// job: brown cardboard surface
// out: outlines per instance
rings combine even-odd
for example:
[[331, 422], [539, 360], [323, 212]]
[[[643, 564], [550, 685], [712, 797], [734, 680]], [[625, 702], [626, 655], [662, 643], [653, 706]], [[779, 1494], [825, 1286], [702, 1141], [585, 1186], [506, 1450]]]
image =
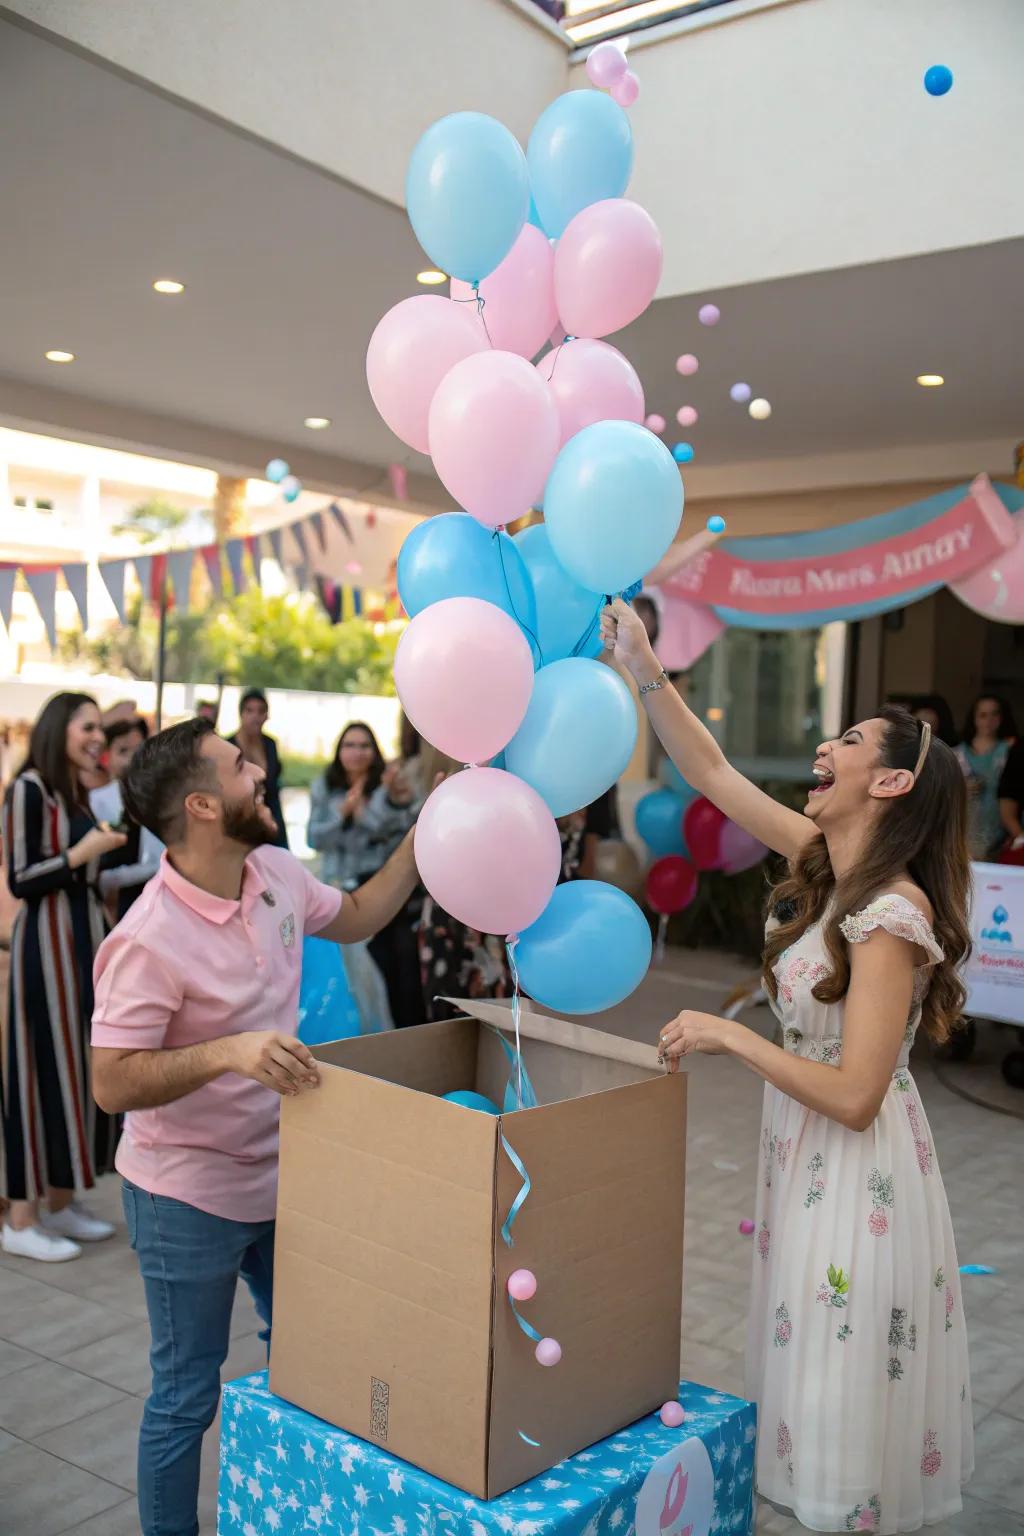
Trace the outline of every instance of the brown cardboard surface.
[[[472, 1087], [501, 1103], [510, 1066], [495, 1033], [469, 1018], [321, 1046], [314, 1053], [323, 1065], [321, 1089], [283, 1104], [271, 1386], [275, 1392], [478, 1496], [493, 1497], [658, 1406], [677, 1389], [680, 1323], [686, 1079], [660, 1073], [653, 1049], [524, 1010], [520, 1025], [525, 1061], [541, 1107], [494, 1118], [443, 1102], [441, 1094]], [[509, 1307], [504, 1282], [517, 1266], [534, 1270], [540, 1289], [522, 1313], [564, 1348], [559, 1367], [540, 1368]], [[528, 1168], [533, 1188], [515, 1224], [512, 1250], [501, 1241], [500, 1226], [522, 1182], [499, 1144], [499, 1125]], [[511, 1015], [498, 1004], [464, 1004], [509, 1035]]]

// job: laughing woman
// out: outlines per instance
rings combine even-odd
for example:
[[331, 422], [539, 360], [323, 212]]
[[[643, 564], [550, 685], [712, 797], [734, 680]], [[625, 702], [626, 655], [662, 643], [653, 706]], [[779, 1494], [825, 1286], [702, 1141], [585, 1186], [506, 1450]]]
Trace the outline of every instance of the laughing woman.
[[957, 971], [969, 948], [965, 785], [955, 754], [905, 711], [891, 706], [818, 748], [813, 767], [818, 783], [802, 815], [776, 803], [729, 765], [717, 744], [666, 682], [640, 621], [619, 601], [602, 619], [605, 643], [634, 674], [654, 728], [687, 782], [788, 861], [788, 870], [773, 894], [765, 948], [765, 985], [784, 1032], [783, 1050], [736, 1022], [684, 1011], [661, 1034], [661, 1052], [672, 1068], [690, 1051], [732, 1055], [765, 1080], [747, 1359], [748, 1391], [759, 1407], [758, 1491], [815, 1531], [907, 1532], [941, 1520], [961, 1509], [961, 1487], [974, 1466], [966, 1335], [951, 1222], [928, 1122], [907, 1063], [917, 1028], [941, 1041], [956, 1023], [965, 996]]

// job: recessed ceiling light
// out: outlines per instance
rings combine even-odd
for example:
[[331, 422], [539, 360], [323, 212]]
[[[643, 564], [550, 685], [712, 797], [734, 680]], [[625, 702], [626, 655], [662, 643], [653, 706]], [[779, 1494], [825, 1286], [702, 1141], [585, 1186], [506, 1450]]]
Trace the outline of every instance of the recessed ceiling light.
[[311, 416], [304, 419], [304, 425], [311, 430], [321, 430], [329, 427], [331, 423], [329, 418], [316, 416]]
[[157, 293], [165, 295], [178, 295], [184, 291], [185, 285], [180, 281], [169, 279], [161, 279], [154, 282], [152, 286]]
[[943, 376], [936, 374], [923, 374], [917, 376], [916, 382], [922, 387], [931, 388], [939, 387], [943, 385], [945, 381]]
[[57, 349], [47, 350], [45, 355], [46, 360], [55, 363], [70, 363], [75, 360], [75, 354], [71, 352]]
[[430, 286], [434, 286], [442, 284], [448, 280], [447, 275], [439, 270], [435, 269], [426, 269], [417, 273], [417, 280], [421, 285]]

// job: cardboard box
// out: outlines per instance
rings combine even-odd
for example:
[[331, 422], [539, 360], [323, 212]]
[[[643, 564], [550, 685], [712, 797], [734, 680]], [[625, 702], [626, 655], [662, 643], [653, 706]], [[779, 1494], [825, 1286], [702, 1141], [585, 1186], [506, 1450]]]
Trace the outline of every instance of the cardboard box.
[[[481, 1002], [470, 1017], [320, 1046], [321, 1088], [283, 1104], [271, 1376], [272, 1392], [480, 1498], [495, 1497], [660, 1406], [676, 1394], [680, 1343], [686, 1078], [660, 1072], [654, 1049], [523, 1010], [524, 1057], [540, 1106], [496, 1118], [444, 1101], [446, 1092], [471, 1088], [501, 1103], [510, 1067], [495, 1025], [510, 1033], [509, 1009]], [[559, 1340], [564, 1356], [556, 1368], [541, 1368], [507, 1301], [506, 1277], [519, 1266], [535, 1272], [539, 1292], [520, 1309], [541, 1333]], [[513, 1226], [514, 1248], [506, 1247], [500, 1230], [522, 1182], [500, 1143], [501, 1130], [524, 1163], [533, 1186]]]

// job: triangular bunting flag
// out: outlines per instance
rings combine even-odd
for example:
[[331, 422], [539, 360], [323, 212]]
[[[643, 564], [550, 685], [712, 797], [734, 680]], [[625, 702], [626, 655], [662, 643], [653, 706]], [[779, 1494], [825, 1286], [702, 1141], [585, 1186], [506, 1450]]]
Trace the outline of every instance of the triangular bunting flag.
[[278, 565], [283, 567], [283, 537], [282, 530], [279, 528], [270, 531], [266, 536], [269, 540], [271, 547], [273, 557]]
[[225, 547], [235, 595], [242, 593], [246, 586], [243, 557], [244, 553], [244, 543], [241, 537], [227, 540]]
[[170, 552], [167, 556], [167, 575], [172, 588], [176, 608], [183, 614], [189, 610], [191, 581], [195, 550], [190, 550]]
[[215, 544], [202, 547], [200, 551], [216, 596], [219, 598], [223, 596], [223, 577], [219, 546]]
[[76, 604], [81, 620], [83, 632], [87, 631], [89, 627], [88, 600], [88, 566], [84, 563], [70, 563], [62, 566], [62, 571], [66, 585]]
[[262, 584], [262, 550], [260, 538], [254, 535], [246, 535], [244, 540], [250, 558], [254, 578], [258, 586]]
[[9, 635], [11, 624], [14, 591], [17, 574], [17, 568], [13, 566], [0, 566], [0, 617]]
[[126, 622], [126, 612], [124, 598], [124, 590], [125, 570], [128, 563], [126, 559], [100, 561], [99, 568], [101, 577], [115, 607], [118, 617], [122, 624]]
[[28, 586], [45, 626], [51, 647], [56, 648], [57, 640], [55, 618], [56, 584], [56, 569], [22, 567], [23, 572]]
[[153, 560], [153, 556], [135, 556], [133, 560], [136, 576], [140, 586], [143, 603], [149, 602], [151, 595], [151, 587]]
[[304, 523], [300, 521], [290, 525], [289, 529], [299, 549], [304, 567], [309, 565], [309, 554]]
[[326, 532], [323, 515], [322, 511], [318, 511], [311, 514], [308, 520], [316, 535], [320, 546], [321, 552], [326, 552]]
[[346, 536], [350, 543], [354, 543], [354, 537], [346, 516], [343, 510], [337, 503], [332, 503], [329, 509], [337, 524]]

